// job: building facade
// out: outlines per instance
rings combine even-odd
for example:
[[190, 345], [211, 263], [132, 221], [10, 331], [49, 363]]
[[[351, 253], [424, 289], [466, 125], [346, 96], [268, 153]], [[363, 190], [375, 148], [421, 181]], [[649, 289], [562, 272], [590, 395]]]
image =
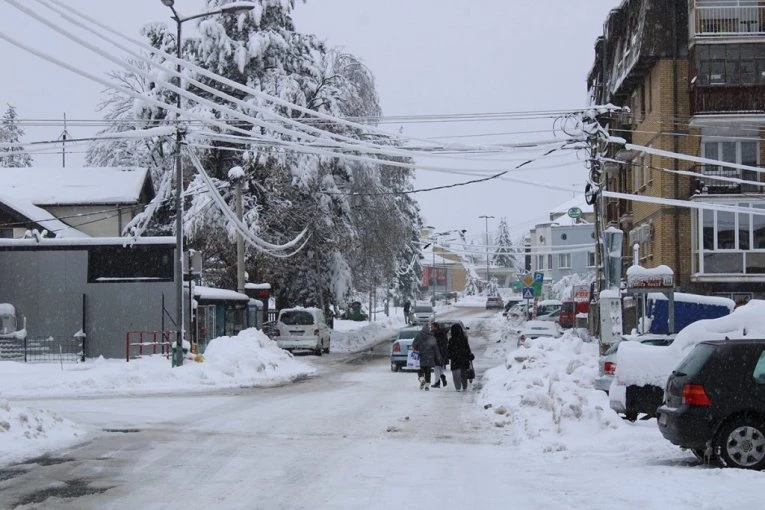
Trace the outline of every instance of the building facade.
[[[611, 133], [642, 149], [625, 150], [624, 145], [608, 145], [601, 181], [602, 192], [597, 205], [605, 227], [612, 226], [624, 230], [623, 269], [632, 264], [633, 247], [637, 244], [642, 267], [669, 266], [674, 272], [678, 288], [688, 292], [728, 296], [736, 300], [765, 296], [765, 214], [765, 182], [760, 171], [765, 161], [765, 145], [761, 141], [765, 132], [765, 0], [624, 0], [606, 19], [602, 36], [596, 42], [594, 64], [588, 75], [588, 88], [592, 103], [629, 107], [629, 111], [604, 119]], [[733, 163], [739, 167], [716, 165], [714, 161]], [[672, 157], [659, 151], [679, 153], [686, 157]], [[608, 191], [623, 194], [618, 197], [608, 196]], [[621, 198], [633, 194], [634, 199]]]

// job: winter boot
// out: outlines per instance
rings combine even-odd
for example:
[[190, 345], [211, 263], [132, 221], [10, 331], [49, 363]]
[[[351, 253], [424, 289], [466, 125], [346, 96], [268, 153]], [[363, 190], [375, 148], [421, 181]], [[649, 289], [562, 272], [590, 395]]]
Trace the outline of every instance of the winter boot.
[[427, 382], [426, 382], [424, 377], [420, 377], [419, 380], [420, 386], [420, 390], [426, 389], [427, 385]]
[[443, 374], [442, 373], [440, 377], [442, 385], [445, 387], [447, 386], [447, 380], [445, 375]]
[[433, 384], [429, 387], [436, 388], [440, 388], [440, 382], [437, 382]]

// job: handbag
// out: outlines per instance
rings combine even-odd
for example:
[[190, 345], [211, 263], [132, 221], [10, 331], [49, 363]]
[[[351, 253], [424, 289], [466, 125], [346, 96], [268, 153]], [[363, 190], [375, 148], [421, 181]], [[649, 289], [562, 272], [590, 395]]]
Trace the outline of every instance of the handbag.
[[465, 370], [467, 380], [471, 381], [475, 379], [475, 372], [472, 361], [470, 361], [468, 366]]
[[411, 369], [420, 369], [420, 360], [419, 351], [409, 350], [407, 356], [407, 361], [406, 368]]

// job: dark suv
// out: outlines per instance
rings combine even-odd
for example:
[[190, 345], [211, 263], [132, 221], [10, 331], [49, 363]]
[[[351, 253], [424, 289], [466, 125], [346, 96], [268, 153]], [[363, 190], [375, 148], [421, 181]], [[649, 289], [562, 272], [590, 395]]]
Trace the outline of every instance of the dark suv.
[[657, 422], [662, 435], [672, 443], [692, 451], [700, 460], [726, 466], [759, 470], [765, 467], [765, 339], [711, 340], [699, 343], [674, 370], [668, 380], [663, 403], [657, 411]]

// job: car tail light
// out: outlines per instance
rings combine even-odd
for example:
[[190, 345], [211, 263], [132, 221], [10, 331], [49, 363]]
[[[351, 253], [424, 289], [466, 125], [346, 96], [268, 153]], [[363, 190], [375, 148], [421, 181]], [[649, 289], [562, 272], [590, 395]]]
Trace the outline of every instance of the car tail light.
[[694, 384], [687, 384], [683, 386], [682, 403], [686, 405], [711, 407], [712, 403], [702, 385]]
[[612, 362], [605, 362], [604, 365], [604, 373], [608, 375], [614, 375], [615, 373], [616, 367], [616, 363]]
[[393, 344], [392, 351], [395, 352], [401, 352], [401, 347], [399, 343], [397, 342]]
[[520, 335], [518, 339], [521, 343], [525, 342], [525, 337], [524, 335]]
[[315, 329], [313, 333], [314, 335], [319, 336], [320, 332], [320, 330], [319, 329]]

